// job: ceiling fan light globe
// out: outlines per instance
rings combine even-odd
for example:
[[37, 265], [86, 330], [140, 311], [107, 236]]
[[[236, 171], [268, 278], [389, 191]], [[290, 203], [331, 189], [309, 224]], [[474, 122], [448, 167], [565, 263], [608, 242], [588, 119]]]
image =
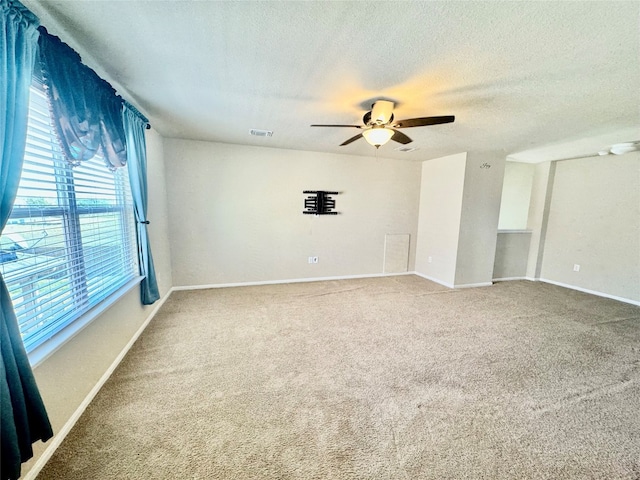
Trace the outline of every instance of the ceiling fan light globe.
[[387, 143], [395, 133], [391, 130], [383, 127], [379, 128], [374, 127], [361, 132], [367, 142], [371, 145], [377, 148]]

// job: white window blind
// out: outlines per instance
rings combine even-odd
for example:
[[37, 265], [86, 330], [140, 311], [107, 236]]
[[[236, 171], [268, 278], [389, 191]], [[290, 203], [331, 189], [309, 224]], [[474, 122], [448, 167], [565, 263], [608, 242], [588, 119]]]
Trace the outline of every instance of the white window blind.
[[0, 238], [0, 268], [13, 302], [25, 347], [29, 352], [78, 318], [138, 275], [137, 252], [133, 206], [126, 167], [112, 172], [105, 166], [103, 158], [99, 155], [74, 167], [64, 160], [52, 124], [45, 92], [39, 79], [35, 78], [31, 90], [26, 150], [19, 190], [9, 221]]

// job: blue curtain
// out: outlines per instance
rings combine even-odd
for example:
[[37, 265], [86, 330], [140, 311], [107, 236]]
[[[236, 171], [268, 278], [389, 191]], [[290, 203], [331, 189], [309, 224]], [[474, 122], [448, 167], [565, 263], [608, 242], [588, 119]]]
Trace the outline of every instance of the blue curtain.
[[[0, 233], [6, 224], [14, 202], [20, 179], [26, 139], [29, 91], [37, 46], [39, 20], [16, 0], [0, 0], [1, 19], [0, 24], [0, 144], [2, 148], [0, 164]], [[46, 441], [53, 435], [50, 423], [33, 375], [21, 337], [12, 303], [5, 283], [0, 273], [0, 417], [1, 480], [14, 479], [20, 477], [21, 463], [33, 456], [32, 443], [38, 440]]]
[[135, 214], [137, 225], [138, 251], [141, 276], [145, 277], [141, 283], [141, 301], [143, 305], [150, 305], [159, 299], [159, 294], [150, 246], [148, 240], [147, 221], [147, 205], [148, 201], [147, 188], [147, 169], [146, 144], [144, 131], [148, 121], [136, 108], [125, 101], [122, 114], [124, 127], [126, 135], [127, 153], [127, 162], [132, 194], [134, 202]]
[[109, 83], [99, 77], [92, 69], [81, 63], [81, 58], [76, 52], [57, 37], [49, 34], [44, 27], [40, 27], [39, 49], [45, 87], [49, 90], [49, 97], [56, 129], [65, 158], [74, 165], [84, 160], [90, 160], [101, 147], [107, 165], [111, 170], [126, 165], [125, 135], [122, 120], [122, 100]]

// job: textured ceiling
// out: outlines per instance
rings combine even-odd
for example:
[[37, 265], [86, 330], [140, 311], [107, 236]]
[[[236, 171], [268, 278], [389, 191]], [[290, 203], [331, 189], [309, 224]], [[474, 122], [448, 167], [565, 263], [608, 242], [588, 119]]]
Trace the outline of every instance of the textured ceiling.
[[[22, 0], [52, 33], [60, 36], [81, 54], [85, 62], [113, 84], [122, 96], [140, 108], [163, 136], [293, 149], [372, 156], [375, 150], [363, 140], [339, 148], [341, 142], [358, 133], [356, 129], [310, 128], [311, 123], [358, 123], [374, 99], [384, 98], [396, 101], [395, 119], [437, 115], [456, 115], [456, 123], [402, 130], [413, 139], [414, 152], [404, 153], [393, 150], [400, 144], [391, 142], [377, 152], [380, 157], [424, 160], [464, 151], [503, 150], [511, 159], [533, 162], [591, 154], [613, 143], [640, 140], [640, 39], [638, 35], [640, 2], [474, 2], [308, 1], [304, 2], [85, 0]], [[249, 136], [251, 128], [273, 130], [273, 138]]]

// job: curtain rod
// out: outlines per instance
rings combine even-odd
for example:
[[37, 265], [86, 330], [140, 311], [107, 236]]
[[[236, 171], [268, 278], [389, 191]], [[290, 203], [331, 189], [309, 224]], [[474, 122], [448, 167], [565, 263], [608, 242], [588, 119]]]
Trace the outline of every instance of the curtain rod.
[[149, 121], [146, 116], [139, 111], [136, 107], [126, 100], [123, 100], [124, 103], [128, 109], [129, 109], [141, 119], [145, 124], [145, 129], [150, 129], [151, 127]]

